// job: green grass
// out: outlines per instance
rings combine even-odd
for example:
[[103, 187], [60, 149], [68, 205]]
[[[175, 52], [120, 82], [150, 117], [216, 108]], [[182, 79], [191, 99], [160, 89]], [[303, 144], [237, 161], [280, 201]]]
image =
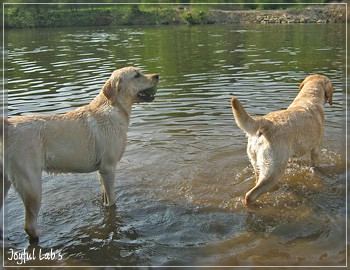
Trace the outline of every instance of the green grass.
[[11, 6], [5, 9], [5, 28], [32, 28], [55, 27], [84, 26], [131, 25], [148, 25], [171, 24], [203, 24], [210, 23], [209, 19], [210, 10], [204, 6], [193, 7], [186, 9], [180, 9], [175, 6], [170, 6], [132, 5], [120, 5], [108, 7], [80, 8], [70, 8], [64, 7], [60, 8], [48, 6], [43, 6], [33, 5], [31, 6]]

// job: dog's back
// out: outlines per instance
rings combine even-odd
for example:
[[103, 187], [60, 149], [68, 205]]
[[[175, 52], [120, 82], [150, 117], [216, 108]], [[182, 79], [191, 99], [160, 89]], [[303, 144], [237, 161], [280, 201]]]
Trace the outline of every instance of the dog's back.
[[[259, 146], [254, 144], [262, 144], [262, 140], [265, 140], [264, 144], [271, 144], [270, 148], [276, 148], [281, 149], [288, 158], [295, 156], [297, 157], [302, 156], [309, 152], [319, 144], [321, 143], [323, 131], [323, 114], [318, 114], [317, 112], [300, 107], [287, 110], [276, 111], [260, 117], [252, 117], [246, 112], [238, 99], [232, 98], [232, 104], [233, 112], [238, 126], [247, 133], [250, 145], [250, 149], [255, 152], [258, 152]], [[256, 139], [250, 138], [252, 137], [256, 137]]]

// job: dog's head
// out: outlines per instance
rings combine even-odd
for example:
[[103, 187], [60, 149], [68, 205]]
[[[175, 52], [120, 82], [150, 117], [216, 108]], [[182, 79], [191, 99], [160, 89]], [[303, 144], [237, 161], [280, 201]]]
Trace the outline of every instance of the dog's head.
[[316, 74], [315, 75], [311, 75], [305, 78], [303, 82], [299, 85], [300, 92], [307, 83], [312, 82], [317, 84], [321, 84], [324, 91], [324, 94], [323, 94], [325, 98], [324, 103], [326, 103], [328, 102], [331, 106], [332, 104], [333, 90], [333, 86], [328, 77], [322, 75]]
[[159, 79], [159, 74], [143, 74], [138, 68], [132, 67], [126, 67], [114, 71], [109, 79], [107, 80], [102, 89], [102, 92], [112, 106], [118, 101], [122, 103], [125, 102], [131, 105], [131, 104], [139, 102], [150, 102], [154, 100], [157, 89], [156, 87]]

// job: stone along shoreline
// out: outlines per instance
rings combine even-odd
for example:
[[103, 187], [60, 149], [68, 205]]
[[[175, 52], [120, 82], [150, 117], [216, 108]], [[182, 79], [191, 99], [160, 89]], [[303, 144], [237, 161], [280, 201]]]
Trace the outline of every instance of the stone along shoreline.
[[245, 10], [229, 11], [215, 10], [211, 11], [212, 15], [212, 20], [216, 23], [246, 23], [263, 24], [276, 23], [280, 24], [297, 23], [346, 23], [346, 17], [345, 6], [335, 5], [328, 5], [323, 7], [308, 7], [301, 9], [272, 10]]

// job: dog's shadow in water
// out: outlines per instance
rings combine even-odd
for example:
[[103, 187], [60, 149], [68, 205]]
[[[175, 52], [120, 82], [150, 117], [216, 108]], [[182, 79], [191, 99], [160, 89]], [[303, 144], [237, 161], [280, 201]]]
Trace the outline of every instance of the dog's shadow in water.
[[[137, 265], [150, 264], [146, 258], [138, 256], [138, 251], [143, 249], [144, 243], [140, 240], [138, 240], [139, 236], [135, 228], [130, 225], [126, 225], [124, 221], [127, 217], [118, 211], [116, 206], [107, 207], [101, 206], [101, 221], [92, 225], [88, 224], [75, 229], [71, 235], [62, 237], [55, 242], [51, 240], [45, 239], [51, 237], [48, 235], [38, 241], [31, 241], [25, 251], [33, 257], [25, 262], [24, 266], [78, 266], [95, 265], [102, 266]], [[17, 261], [12, 261], [6, 260], [5, 265], [12, 266], [16, 266]]]
[[141, 260], [137, 254], [137, 251], [143, 247], [143, 242], [138, 240], [139, 236], [135, 228], [125, 224], [123, 214], [118, 212], [116, 206], [111, 206], [103, 209], [103, 218], [101, 222], [96, 225], [91, 226], [91, 224], [83, 227], [80, 227], [76, 235], [70, 244], [62, 248], [62, 255], [68, 257], [93, 265], [108, 266], [115, 266], [116, 261], [118, 265], [138, 265], [146, 263], [145, 258], [141, 263]]

